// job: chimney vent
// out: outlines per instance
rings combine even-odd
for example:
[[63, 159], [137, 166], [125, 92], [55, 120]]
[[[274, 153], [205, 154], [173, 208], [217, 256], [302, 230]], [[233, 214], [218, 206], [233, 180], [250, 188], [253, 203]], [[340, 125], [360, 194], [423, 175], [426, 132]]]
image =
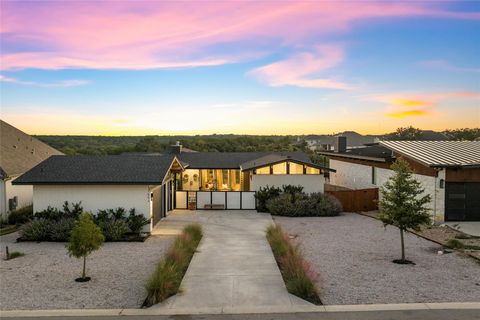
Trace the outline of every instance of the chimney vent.
[[171, 148], [171, 153], [174, 154], [180, 154], [182, 151], [182, 144], [181, 146], [180, 141], [176, 141], [175, 145], [172, 145]]
[[338, 136], [336, 140], [335, 147], [335, 152], [341, 153], [345, 153], [347, 149], [347, 137], [345, 136]]

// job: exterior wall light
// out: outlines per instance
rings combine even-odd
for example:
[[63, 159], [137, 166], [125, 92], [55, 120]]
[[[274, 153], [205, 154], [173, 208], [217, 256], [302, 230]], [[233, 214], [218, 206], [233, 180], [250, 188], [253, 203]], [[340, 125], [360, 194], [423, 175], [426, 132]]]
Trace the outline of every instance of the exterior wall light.
[[445, 180], [444, 179], [440, 179], [439, 186], [442, 190], [445, 186]]

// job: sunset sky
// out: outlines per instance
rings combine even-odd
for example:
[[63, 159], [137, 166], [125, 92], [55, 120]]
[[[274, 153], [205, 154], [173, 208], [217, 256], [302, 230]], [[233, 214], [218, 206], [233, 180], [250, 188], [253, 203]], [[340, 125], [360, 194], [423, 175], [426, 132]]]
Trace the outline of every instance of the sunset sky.
[[425, 129], [442, 130], [447, 128], [480, 127], [480, 1], [294, 1], [131, 1], [2, 1], [0, 15], [1, 36], [0, 51], [0, 114], [2, 119], [31, 134], [110, 135], [243, 133], [250, 134], [295, 134], [328, 133], [350, 130], [366, 133], [385, 133], [401, 126], [411, 125]]

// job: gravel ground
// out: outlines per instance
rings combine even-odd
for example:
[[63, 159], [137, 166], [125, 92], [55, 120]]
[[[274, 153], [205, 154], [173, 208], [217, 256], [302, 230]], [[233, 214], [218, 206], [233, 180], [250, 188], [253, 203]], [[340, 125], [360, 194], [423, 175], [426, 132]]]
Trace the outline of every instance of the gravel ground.
[[[19, 233], [14, 233], [0, 237], [1, 247], [0, 272], [0, 309], [4, 310], [15, 309], [49, 309], [92, 308], [133, 308], [141, 306], [146, 295], [143, 285], [172, 241], [173, 237], [152, 236], [143, 243], [139, 242], [127, 242], [105, 243], [99, 251], [93, 253], [87, 259], [87, 276], [91, 276], [92, 280], [86, 283], [78, 283], [73, 280], [81, 275], [83, 260], [68, 257], [64, 243], [40, 242], [42, 243], [28, 242], [14, 243]], [[9, 245], [10, 252], [17, 251], [24, 252], [25, 256], [5, 261], [5, 245]]]
[[431, 302], [480, 302], [480, 263], [472, 258], [453, 253], [438, 255], [439, 245], [408, 233], [405, 238], [407, 259], [412, 260], [417, 265], [398, 265], [390, 261], [400, 258], [400, 235], [398, 229], [390, 226], [385, 229], [380, 221], [353, 213], [346, 213], [336, 217], [290, 218], [286, 217], [274, 217], [275, 222], [283, 227], [291, 235], [295, 235], [304, 253], [305, 258], [312, 263], [320, 275], [319, 284], [322, 292], [321, 297], [324, 304], [410, 303]]

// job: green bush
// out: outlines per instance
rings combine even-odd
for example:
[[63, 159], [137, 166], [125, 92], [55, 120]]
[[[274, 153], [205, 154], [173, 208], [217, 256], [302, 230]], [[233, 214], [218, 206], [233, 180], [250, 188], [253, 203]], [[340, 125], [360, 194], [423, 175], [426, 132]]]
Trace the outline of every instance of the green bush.
[[177, 236], [173, 244], [169, 249], [164, 258], [160, 261], [155, 270], [148, 280], [145, 285], [147, 292], [147, 298], [145, 299], [144, 306], [149, 306], [163, 301], [178, 292], [181, 282], [196, 249], [202, 237], [202, 230], [200, 225], [187, 225], [183, 230], [181, 235]]
[[31, 205], [13, 211], [9, 213], [8, 218], [8, 223], [11, 224], [20, 225], [25, 223], [29, 221], [33, 218], [33, 206]]
[[273, 215], [288, 216], [300, 216], [305, 210], [300, 205], [306, 204], [300, 199], [301, 194], [297, 195], [297, 200], [295, 204], [294, 197], [288, 193], [284, 193], [267, 201], [266, 206], [269, 212]]
[[455, 249], [464, 249], [465, 247], [464, 243], [456, 239], [451, 239], [447, 241], [447, 246], [448, 246]]
[[306, 202], [305, 207], [307, 208], [309, 216], [337, 216], [342, 210], [342, 206], [339, 200], [332, 196], [333, 195], [318, 193], [311, 193], [305, 200]]
[[128, 224], [123, 220], [108, 220], [106, 221], [98, 223], [100, 227], [104, 236], [107, 241], [115, 241], [122, 240], [129, 231]]
[[49, 221], [50, 225], [49, 230], [49, 237], [51, 240], [58, 241], [68, 241], [68, 240], [73, 229], [75, 227], [76, 219], [69, 217], [71, 218], [63, 218], [57, 221]]
[[304, 260], [301, 252], [298, 246], [294, 245], [286, 233], [285, 234], [280, 226], [272, 225], [267, 228], [266, 236], [278, 265], [287, 288], [288, 292], [301, 298], [316, 304], [320, 304], [319, 291], [315, 283], [315, 281], [318, 276], [309, 263]]
[[20, 231], [21, 237], [25, 240], [38, 241], [49, 240], [50, 230], [51, 224], [49, 220], [42, 218], [38, 218], [26, 223], [21, 227]]
[[25, 255], [23, 252], [16, 251], [12, 251], [14, 252], [9, 253], [7, 257], [6, 256], [7, 260], [9, 260], [14, 259], [18, 257], [21, 257]]
[[146, 217], [142, 214], [136, 214], [134, 208], [133, 208], [129, 210], [129, 215], [126, 219], [126, 221], [128, 225], [129, 231], [132, 233], [139, 234], [144, 226], [149, 224], [150, 223], [150, 219], [144, 218]]
[[273, 186], [271, 187], [267, 185], [267, 186], [263, 188], [261, 187], [255, 194], [256, 201], [257, 211], [262, 212], [269, 212], [267, 207], [266, 204], [268, 200], [276, 197], [280, 195], [281, 191], [281, 189]]
[[270, 213], [274, 215], [295, 217], [316, 216], [337, 216], [342, 210], [340, 202], [330, 195], [319, 193], [308, 194], [302, 193], [293, 194], [289, 193], [284, 193], [267, 201], [266, 205]]

